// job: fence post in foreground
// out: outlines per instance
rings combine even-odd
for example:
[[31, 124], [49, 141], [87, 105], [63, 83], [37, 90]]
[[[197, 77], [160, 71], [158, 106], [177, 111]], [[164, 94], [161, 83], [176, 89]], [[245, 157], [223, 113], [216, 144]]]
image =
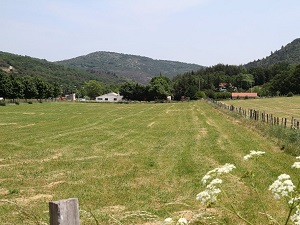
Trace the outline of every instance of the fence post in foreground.
[[49, 202], [50, 223], [50, 225], [80, 225], [79, 216], [79, 208], [78, 199], [76, 198], [71, 198], [69, 199], [61, 200], [57, 201]]

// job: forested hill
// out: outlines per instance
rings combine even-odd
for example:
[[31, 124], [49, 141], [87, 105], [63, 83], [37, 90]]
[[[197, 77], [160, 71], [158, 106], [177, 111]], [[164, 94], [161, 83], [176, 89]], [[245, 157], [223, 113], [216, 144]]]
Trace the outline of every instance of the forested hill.
[[87, 55], [74, 58], [57, 62], [56, 63], [70, 67], [82, 69], [88, 71], [109, 71], [114, 73], [118, 76], [122, 77], [141, 83], [148, 83], [152, 78], [161, 74], [167, 77], [171, 78], [179, 74], [192, 71], [196, 71], [204, 67], [203, 66], [173, 61], [161, 60], [156, 60], [146, 57], [134, 55], [125, 54], [110, 52], [99, 51]]
[[271, 52], [270, 56], [267, 57], [260, 60], [257, 60], [249, 63], [244, 66], [247, 68], [261, 66], [265, 67], [268, 66], [273, 65], [280, 62], [285, 62], [291, 64], [300, 64], [300, 38], [298, 38], [293, 41], [285, 46], [282, 46], [280, 50], [276, 50], [275, 52]]
[[89, 80], [94, 80], [101, 81], [107, 83], [118, 83], [124, 81], [119, 79], [116, 75], [108, 73], [92, 73], [81, 70], [74, 68], [68, 68], [62, 65], [58, 65], [58, 64], [41, 59], [34, 58], [27, 56], [22, 56], [4, 52], [0, 52], [0, 69], [3, 71], [13, 73], [18, 76], [31, 76], [43, 78], [46, 81], [52, 83], [56, 82], [65, 86], [80, 85]]

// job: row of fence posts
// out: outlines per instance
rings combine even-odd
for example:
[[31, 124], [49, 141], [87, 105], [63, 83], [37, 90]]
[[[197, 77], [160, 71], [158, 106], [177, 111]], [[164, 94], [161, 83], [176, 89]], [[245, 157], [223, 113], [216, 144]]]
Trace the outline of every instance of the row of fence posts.
[[281, 118], [277, 117], [272, 114], [267, 114], [267, 113], [252, 109], [244, 109], [240, 107], [236, 107], [232, 105], [228, 105], [223, 103], [222, 102], [211, 99], [208, 100], [220, 108], [228, 110], [232, 112], [235, 112], [247, 119], [258, 121], [260, 121], [268, 124], [280, 126], [285, 128], [289, 127], [292, 129], [299, 129], [300, 123], [298, 120], [293, 117], [292, 117], [288, 127], [288, 122], [287, 118]]

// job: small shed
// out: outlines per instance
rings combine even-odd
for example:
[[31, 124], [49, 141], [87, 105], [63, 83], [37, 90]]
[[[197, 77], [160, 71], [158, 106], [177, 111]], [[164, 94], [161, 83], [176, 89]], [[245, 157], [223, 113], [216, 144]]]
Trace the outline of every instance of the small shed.
[[95, 101], [96, 100], [98, 102], [117, 102], [122, 101], [123, 97], [124, 96], [122, 96], [118, 93], [111, 92], [111, 93], [106, 94], [96, 97]]
[[258, 97], [257, 93], [250, 93], [242, 92], [240, 93], [236, 92], [232, 92], [232, 99], [238, 99], [243, 98], [241, 99], [250, 98], [258, 98]]

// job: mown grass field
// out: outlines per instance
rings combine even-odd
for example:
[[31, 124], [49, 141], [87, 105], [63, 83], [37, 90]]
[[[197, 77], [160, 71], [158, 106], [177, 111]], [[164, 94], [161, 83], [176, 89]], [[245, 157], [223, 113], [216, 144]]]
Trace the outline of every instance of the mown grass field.
[[[162, 224], [165, 217], [183, 217], [190, 218], [194, 215], [211, 214], [218, 218], [218, 224], [242, 224], [244, 223], [217, 205], [206, 210], [200, 203], [195, 200], [197, 193], [202, 192], [201, 179], [207, 171], [226, 163], [234, 163], [237, 168], [233, 173], [225, 177], [224, 186], [233, 203], [244, 217], [256, 224], [267, 224], [265, 217], [261, 214], [262, 210], [255, 192], [251, 187], [253, 182], [246, 174], [254, 171], [257, 188], [265, 205], [266, 211], [281, 221], [285, 219], [287, 211], [283, 202], [274, 200], [268, 188], [281, 173], [290, 174], [294, 180], [299, 176], [295, 170], [290, 168], [295, 158], [279, 150], [278, 146], [254, 130], [246, 127], [241, 122], [226, 115], [210, 106], [204, 101], [195, 102], [160, 104], [123, 104], [55, 103], [8, 105], [0, 108], [0, 142], [0, 224], [49, 224], [48, 205], [49, 201], [75, 197], [79, 199], [81, 214], [81, 224], [96, 224], [93, 214], [100, 224], [145, 224], [150, 225]], [[261, 157], [259, 161], [244, 161], [243, 157], [251, 150], [266, 151], [266, 156]], [[228, 206], [228, 200], [223, 198], [224, 204]]]
[[236, 107], [241, 107], [245, 109], [253, 109], [261, 111], [265, 111], [266, 113], [273, 114], [277, 116], [282, 118], [283, 117], [291, 119], [293, 117], [299, 120], [300, 120], [300, 96], [295, 96], [291, 97], [280, 97], [268, 98], [254, 99], [240, 100], [236, 100], [224, 101], [224, 103], [228, 104], [233, 105]]

